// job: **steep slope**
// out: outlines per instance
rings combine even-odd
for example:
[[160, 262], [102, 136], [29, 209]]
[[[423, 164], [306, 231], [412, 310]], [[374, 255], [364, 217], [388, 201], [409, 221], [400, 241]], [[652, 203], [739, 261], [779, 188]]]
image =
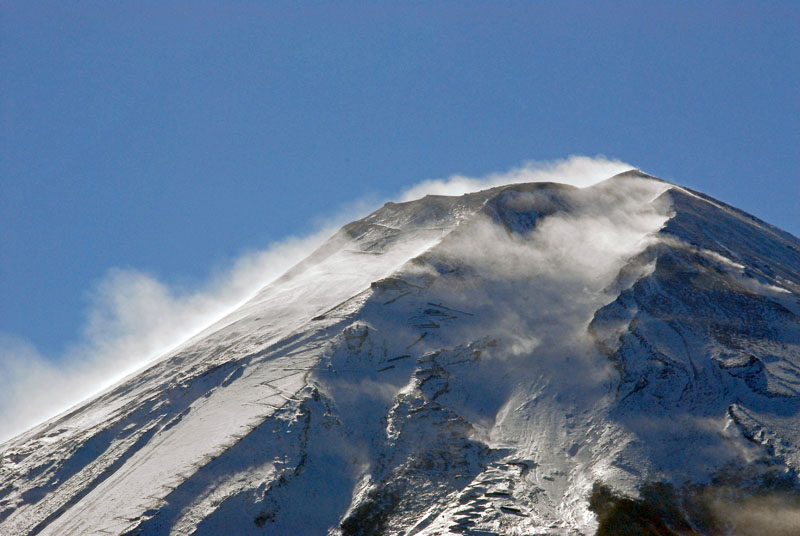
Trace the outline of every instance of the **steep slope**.
[[4, 534], [390, 534], [612, 534], [618, 531], [659, 534], [757, 533], [748, 528], [767, 506], [774, 514], [758, 528], [793, 535], [800, 510], [797, 470], [800, 459], [800, 240], [719, 202], [633, 170], [586, 189], [546, 183], [511, 185], [457, 197], [430, 196], [410, 203], [388, 204], [365, 219], [349, 224], [311, 256], [229, 316], [115, 388], [0, 447], [0, 531]]
[[[182, 481], [262, 422], [306, 385], [305, 373], [317, 358], [314, 349], [324, 344], [328, 322], [314, 322], [310, 331], [303, 331], [313, 317], [368, 289], [370, 282], [390, 274], [399, 265], [432, 245], [457, 222], [462, 200], [443, 199], [420, 208], [417, 219], [400, 229], [384, 225], [392, 219], [379, 216], [392, 210], [388, 206], [358, 225], [345, 227], [313, 255], [230, 315], [145, 371], [66, 416], [43, 425], [6, 445], [2, 473], [5, 493], [15, 489], [2, 509], [3, 525], [14, 533], [36, 533], [52, 525], [53, 534], [68, 530], [78, 532], [96, 528], [117, 533], [169, 493], [166, 487]], [[74, 526], [62, 527], [68, 518], [53, 519], [80, 502]], [[294, 348], [303, 348], [309, 359], [305, 361]]]

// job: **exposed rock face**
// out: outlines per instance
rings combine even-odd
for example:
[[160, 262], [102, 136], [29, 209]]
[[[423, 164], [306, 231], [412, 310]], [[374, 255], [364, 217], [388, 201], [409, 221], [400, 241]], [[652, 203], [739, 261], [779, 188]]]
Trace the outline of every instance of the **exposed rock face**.
[[388, 204], [365, 219], [347, 225], [325, 245], [238, 310], [120, 385], [0, 447], [0, 534], [420, 534], [800, 534], [800, 240], [720, 202], [637, 172], [627, 172], [585, 190], [549, 183], [512, 185], [458, 197], [430, 196], [410, 203]]

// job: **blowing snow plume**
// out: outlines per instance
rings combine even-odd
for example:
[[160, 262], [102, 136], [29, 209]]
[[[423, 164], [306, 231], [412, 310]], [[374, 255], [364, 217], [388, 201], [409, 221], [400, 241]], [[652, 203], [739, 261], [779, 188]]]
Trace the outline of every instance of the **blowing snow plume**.
[[[42, 356], [32, 343], [7, 333], [0, 336], [0, 442], [112, 385], [217, 321], [253, 295], [258, 290], [308, 255], [335, 232], [336, 226], [368, 212], [366, 201], [355, 200], [351, 206], [341, 210], [322, 228], [308, 236], [289, 238], [271, 245], [263, 251], [247, 253], [231, 263], [229, 270], [216, 274], [192, 293], [172, 288], [151, 275], [135, 270], [111, 269], [91, 294], [92, 298], [81, 337], [61, 356]], [[487, 188], [501, 183], [559, 181], [581, 186], [596, 182], [630, 166], [619, 161], [596, 157], [573, 156], [566, 159], [548, 162], [531, 162], [503, 173], [496, 173], [479, 178], [455, 175], [445, 179], [424, 181], [400, 194], [402, 199], [431, 194], [457, 194]]]
[[159, 281], [153, 276], [134, 270], [112, 269], [91, 294], [91, 305], [80, 341], [56, 359], [42, 356], [30, 342], [4, 333], [0, 339], [0, 438], [0, 442], [15, 435], [112, 385], [202, 330], [235, 308], [266, 283], [278, 276], [321, 244], [333, 230], [331, 226], [307, 237], [287, 239], [262, 251], [244, 255], [234, 262], [229, 270], [215, 276], [193, 293], [180, 292]]
[[456, 173], [445, 179], [426, 180], [405, 191], [399, 198], [403, 201], [410, 201], [426, 195], [444, 195], [453, 196], [509, 184], [551, 182], [567, 184], [578, 187], [584, 187], [592, 185], [634, 167], [621, 161], [600, 156], [592, 157], [574, 155], [564, 159], [545, 161], [530, 161], [504, 172], [492, 173], [480, 178], [471, 177]]

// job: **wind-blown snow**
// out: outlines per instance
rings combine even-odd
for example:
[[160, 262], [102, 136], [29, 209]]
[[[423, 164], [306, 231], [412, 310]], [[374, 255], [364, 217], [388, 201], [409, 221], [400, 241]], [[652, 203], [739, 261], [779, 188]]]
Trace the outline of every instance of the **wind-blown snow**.
[[189, 293], [179, 291], [140, 271], [112, 269], [94, 291], [81, 341], [73, 345], [58, 359], [44, 358], [30, 342], [8, 335], [0, 338], [0, 442], [111, 386], [239, 306], [265, 284], [280, 275], [315, 249], [334, 231], [327, 227], [305, 238], [290, 239], [271, 245], [266, 251], [244, 254], [224, 273], [217, 274], [199, 290]]
[[462, 195], [467, 193], [509, 184], [544, 182], [555, 182], [580, 187], [590, 186], [632, 168], [630, 164], [614, 159], [608, 159], [603, 156], [590, 157], [577, 155], [573, 155], [567, 158], [549, 161], [530, 161], [520, 166], [504, 172], [493, 173], [483, 177], [472, 177], [461, 174], [455, 174], [445, 179], [426, 180], [405, 191], [400, 197], [404, 202], [417, 199], [425, 195]]
[[[368, 212], [369, 202], [358, 201], [324, 221], [320, 228], [307, 236], [290, 238], [268, 245], [264, 250], [245, 253], [191, 291], [173, 288], [150, 274], [131, 269], [112, 268], [93, 291], [83, 331], [74, 343], [61, 356], [42, 356], [32, 343], [9, 334], [0, 335], [0, 441], [7, 439], [109, 387], [233, 311], [271, 281], [319, 247], [342, 223], [361, 217]], [[600, 157], [571, 156], [567, 159], [529, 163], [509, 171], [476, 178], [455, 175], [446, 179], [423, 181], [398, 195], [403, 199], [410, 199], [433, 193], [454, 195], [507, 183], [557, 181], [584, 186], [631, 167], [621, 162]]]

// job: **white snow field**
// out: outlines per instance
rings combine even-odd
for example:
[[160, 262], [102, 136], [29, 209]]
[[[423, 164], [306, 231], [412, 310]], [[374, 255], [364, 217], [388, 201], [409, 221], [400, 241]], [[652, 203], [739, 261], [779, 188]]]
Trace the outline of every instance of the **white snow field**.
[[585, 189], [552, 183], [513, 184], [457, 197], [435, 196], [385, 206], [363, 219], [346, 225], [322, 247], [237, 310], [112, 389], [0, 446], [0, 535], [219, 535], [440, 535], [621, 534], [800, 534], [800, 240], [717, 200], [632, 170]]

